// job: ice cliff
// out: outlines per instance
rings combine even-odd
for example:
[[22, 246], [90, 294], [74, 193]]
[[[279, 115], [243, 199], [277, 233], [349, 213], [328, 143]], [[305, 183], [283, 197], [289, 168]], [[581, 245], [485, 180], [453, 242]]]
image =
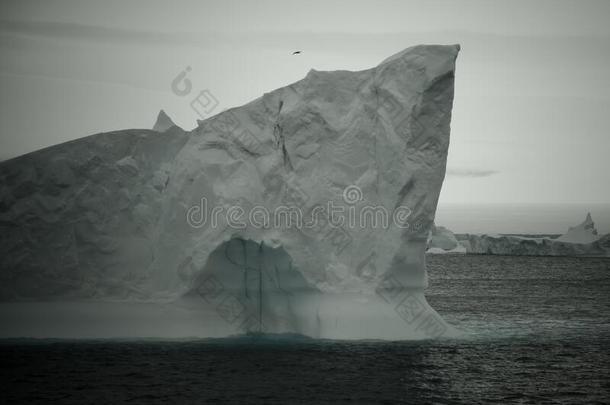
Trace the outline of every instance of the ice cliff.
[[99, 134], [55, 146], [0, 163], [0, 276], [0, 297], [5, 301], [61, 299], [85, 299], [160, 302], [195, 311], [200, 307], [208, 308], [209, 318], [189, 320], [198, 324], [198, 335], [223, 335], [244, 332], [288, 332], [326, 338], [416, 339], [451, 335], [452, 330], [427, 303], [423, 293], [427, 285], [424, 253], [445, 173], [453, 97], [455, 62], [460, 47], [435, 45], [411, 47], [364, 71], [310, 71], [304, 79], [201, 122], [192, 132], [182, 131], [161, 111], [153, 130], [128, 130]]

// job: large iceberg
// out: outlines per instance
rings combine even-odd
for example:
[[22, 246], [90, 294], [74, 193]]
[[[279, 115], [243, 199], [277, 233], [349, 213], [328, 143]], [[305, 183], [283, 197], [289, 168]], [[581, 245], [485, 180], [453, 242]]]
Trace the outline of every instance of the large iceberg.
[[[162, 111], [153, 130], [128, 130], [92, 135], [0, 163], [1, 299], [12, 302], [35, 301], [73, 302], [83, 310], [91, 302], [149, 305], [163, 309], [147, 317], [144, 336], [224, 336], [243, 332], [296, 333], [314, 337], [345, 339], [417, 339], [452, 335], [454, 331], [428, 304], [424, 296], [427, 280], [424, 255], [445, 172], [453, 97], [455, 64], [459, 46], [412, 46], [365, 71], [310, 71], [303, 80], [271, 92], [243, 106], [227, 110], [202, 122], [190, 133], [179, 128]], [[113, 317], [138, 317], [138, 311], [113, 311]], [[19, 310], [0, 310], [0, 318]], [[69, 306], [62, 306], [60, 317], [66, 317]]]

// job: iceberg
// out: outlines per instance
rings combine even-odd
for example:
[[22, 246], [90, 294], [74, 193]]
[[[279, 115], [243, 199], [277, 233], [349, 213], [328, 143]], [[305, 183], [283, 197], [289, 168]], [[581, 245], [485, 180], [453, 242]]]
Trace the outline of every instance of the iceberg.
[[584, 244], [588, 244], [596, 241], [601, 237], [598, 233], [593, 221], [590, 213], [587, 213], [586, 219], [582, 223], [575, 227], [570, 227], [567, 233], [564, 234], [557, 238], [557, 241]]
[[544, 236], [536, 237], [521, 235], [485, 235], [467, 234], [459, 236], [459, 242], [465, 249], [467, 253], [506, 255], [564, 256], [606, 257], [610, 256], [610, 234], [599, 236], [590, 213], [588, 213], [584, 222], [574, 227], [570, 227], [567, 233], [556, 237]]
[[[183, 131], [161, 110], [153, 130], [126, 130], [99, 134], [47, 148], [0, 163], [1, 299], [16, 308], [18, 302], [69, 301], [75, 304], [44, 308], [45, 318], [67, 317], [71, 307], [92, 308], [91, 302], [113, 303], [112, 319], [91, 309], [91, 316], [142, 330], [129, 333], [144, 336], [225, 336], [242, 333], [294, 333], [319, 338], [344, 339], [420, 339], [450, 336], [456, 333], [425, 300], [424, 291], [428, 283], [425, 264], [426, 239], [433, 223], [446, 165], [458, 45], [425, 45], [409, 48], [364, 71], [310, 71], [304, 79], [269, 93], [241, 107], [233, 108], [200, 122], [193, 131]], [[19, 326], [4, 332], [24, 335], [42, 333], [21, 320]], [[104, 333], [119, 337], [126, 330], [108, 327]], [[0, 310], [1, 320], [18, 310]]]
[[466, 249], [458, 240], [455, 234], [450, 230], [441, 226], [437, 226], [433, 224], [430, 231], [427, 244], [427, 254], [440, 254], [451, 253], [464, 254], [466, 253]]

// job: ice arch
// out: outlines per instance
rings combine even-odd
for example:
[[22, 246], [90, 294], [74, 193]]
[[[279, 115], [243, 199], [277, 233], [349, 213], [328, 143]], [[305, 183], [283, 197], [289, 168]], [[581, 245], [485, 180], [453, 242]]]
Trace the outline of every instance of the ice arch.
[[274, 248], [262, 242], [258, 243], [252, 240], [235, 237], [222, 243], [209, 255], [207, 263], [195, 279], [193, 292], [201, 297], [207, 303], [215, 307], [220, 317], [227, 323], [232, 325], [236, 333], [298, 333], [319, 336], [319, 317], [311, 317], [311, 311], [317, 312], [317, 303], [320, 291], [305, 280], [302, 274], [293, 265], [293, 260], [281, 246]]
[[[201, 304], [211, 307], [223, 322], [219, 327], [226, 334], [259, 334], [282, 333], [299, 334], [317, 338], [346, 339], [419, 339], [451, 336], [454, 332], [428, 304], [421, 289], [407, 289], [397, 284], [392, 285], [392, 277], [381, 282], [375, 294], [364, 294], [360, 292], [322, 292], [308, 281], [294, 264], [293, 260], [282, 246], [272, 247], [264, 243], [238, 237], [234, 237], [221, 243], [209, 256], [207, 262], [195, 279], [189, 295], [201, 298]], [[219, 331], [213, 330], [208, 335], [217, 335]], [[215, 328], [213, 321], [207, 328]]]

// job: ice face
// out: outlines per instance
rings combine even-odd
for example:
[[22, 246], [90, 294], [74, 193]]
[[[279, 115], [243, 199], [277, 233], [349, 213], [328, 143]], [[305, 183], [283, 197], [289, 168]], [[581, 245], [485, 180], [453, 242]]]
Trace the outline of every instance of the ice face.
[[[1, 290], [4, 298], [39, 297], [46, 293], [32, 287], [51, 279], [51, 296], [83, 296], [181, 300], [204, 288], [208, 275], [214, 275], [237, 309], [254, 317], [254, 324], [266, 324], [266, 332], [294, 332], [317, 337], [348, 338], [418, 338], [445, 335], [449, 329], [426, 302], [423, 293], [427, 283], [424, 254], [445, 171], [453, 97], [454, 69], [459, 46], [414, 46], [387, 59], [375, 68], [363, 71], [310, 72], [303, 80], [269, 93], [241, 107], [231, 109], [199, 123], [198, 128], [188, 133], [168, 124], [165, 114], [155, 131], [128, 131], [93, 136], [1, 163], [1, 225], [18, 237], [2, 241], [2, 274], [18, 274], [19, 284]], [[275, 288], [278, 279], [265, 279], [276, 267], [292, 298]], [[229, 333], [245, 329], [252, 332], [250, 320], [230, 322]], [[267, 263], [262, 271], [238, 261], [245, 256]], [[215, 308], [221, 303], [200, 301]]]
[[[160, 244], [173, 247], [150, 267], [168, 290], [185, 284], [168, 270], [188, 256], [193, 257], [194, 267], [199, 270], [219, 243], [235, 235], [255, 241], [279, 241], [308, 281], [323, 291], [373, 291], [384, 276], [393, 275], [409, 288], [425, 288], [424, 252], [428, 229], [433, 219], [445, 169], [453, 91], [454, 63], [458, 48], [454, 46], [426, 46], [412, 48], [370, 70], [359, 72], [311, 72], [302, 81], [270, 93], [243, 107], [227, 111], [201, 123], [177, 157], [168, 193], [190, 208], [200, 206], [200, 212], [219, 206], [238, 206], [251, 213], [254, 207], [262, 206], [273, 213], [282, 205], [298, 208], [305, 218], [312, 218], [314, 209], [330, 202], [346, 211], [355, 209], [358, 215], [384, 207], [389, 225], [370, 229], [371, 223], [307, 229], [303, 227], [258, 227], [248, 223], [245, 228], [211, 226], [207, 223], [196, 229], [184, 223], [185, 211], [172, 217], [168, 211], [162, 230]], [[400, 227], [391, 219], [401, 208], [409, 220]], [[167, 209], [176, 211], [176, 204], [170, 204]], [[352, 201], [346, 191], [354, 191]]]

